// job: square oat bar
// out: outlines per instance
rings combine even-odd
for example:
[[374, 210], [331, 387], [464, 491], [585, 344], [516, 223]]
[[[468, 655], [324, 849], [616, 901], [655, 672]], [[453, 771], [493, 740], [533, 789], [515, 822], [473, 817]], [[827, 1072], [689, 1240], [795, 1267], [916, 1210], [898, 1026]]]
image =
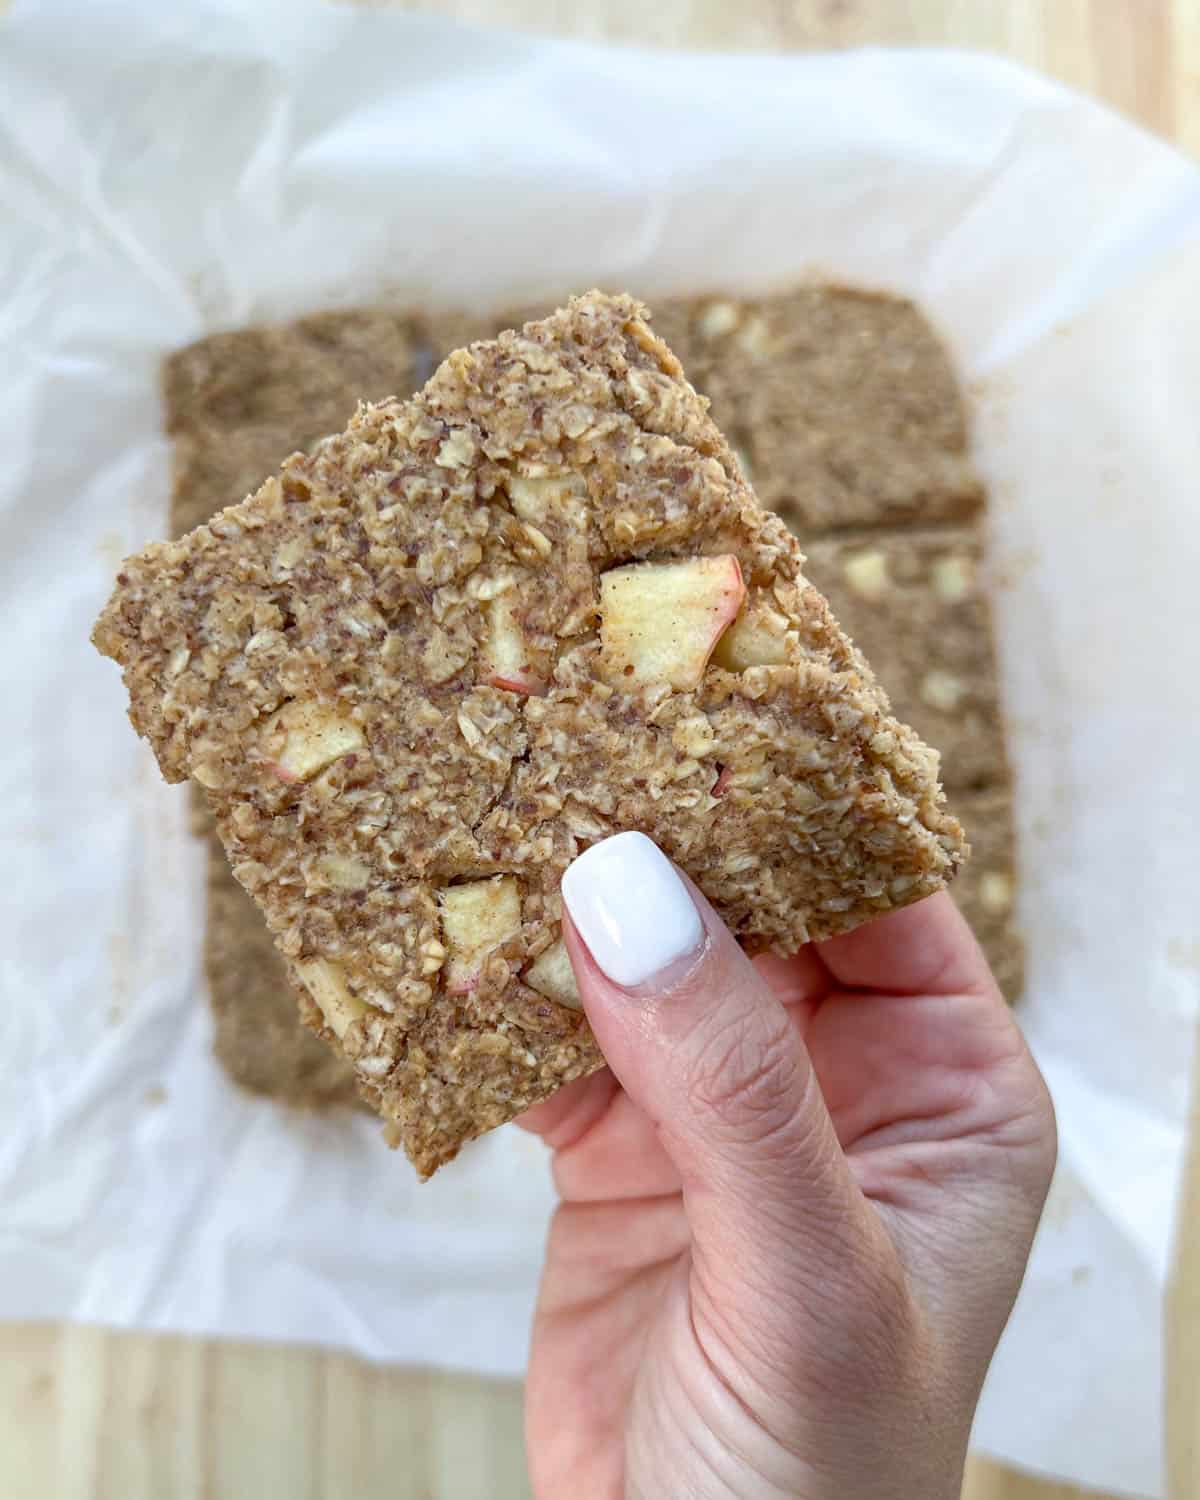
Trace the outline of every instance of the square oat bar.
[[999, 985], [1010, 1004], [1018, 1001], [1024, 981], [1024, 945], [1016, 918], [1017, 877], [1014, 816], [1011, 788], [1002, 785], [990, 790], [953, 796], [954, 809], [962, 821], [971, 846], [971, 857], [954, 889], [955, 899], [983, 948]]
[[[355, 311], [310, 317], [282, 327], [253, 328], [215, 335], [168, 358], [163, 379], [167, 431], [174, 437], [170, 534], [181, 536], [254, 491], [292, 452], [309, 450], [328, 433], [343, 426], [361, 396], [408, 395], [434, 368], [429, 360], [418, 380], [422, 344], [412, 316], [386, 311]], [[214, 1053], [228, 1075], [243, 1087], [290, 1104], [317, 1108], [357, 1101], [353, 1067], [302, 1027], [283, 963], [256, 906], [234, 879], [200, 794], [195, 832], [210, 839], [204, 954], [214, 1026]]]
[[296, 1003], [288, 983], [287, 971], [260, 912], [233, 876], [223, 851], [214, 837], [209, 850], [209, 861], [205, 961], [215, 1025], [214, 1052], [228, 1076], [243, 1088], [290, 1104], [316, 1108], [357, 1102], [353, 1066], [299, 1024]]
[[382, 308], [320, 313], [287, 324], [246, 328], [213, 335], [179, 351], [166, 360], [163, 379], [169, 429], [172, 433], [197, 421], [224, 428], [307, 422], [314, 438], [342, 428], [351, 412], [344, 406], [347, 390], [373, 397], [389, 396], [420, 342], [413, 313]]
[[974, 788], [1006, 780], [1007, 769], [989, 601], [981, 584], [982, 540], [977, 527], [880, 532], [851, 539], [816, 540], [806, 544], [806, 575], [825, 594], [840, 624], [872, 663], [886, 689], [895, 713], [942, 753], [941, 776], [948, 789]]
[[963, 832], [943, 806], [933, 753], [891, 716], [871, 673], [801, 573], [801, 551], [780, 520], [760, 509], [705, 408], [632, 299], [588, 295], [541, 323], [452, 355], [415, 399], [361, 408], [345, 432], [290, 460], [254, 496], [178, 542], [155, 544], [126, 564], [94, 639], [123, 666], [135, 726], [151, 741], [166, 779], [204, 785], [236, 875], [262, 908], [311, 1024], [354, 1061], [361, 1086], [425, 1176], [479, 1134], [601, 1064], [561, 959], [559, 878], [586, 844], [624, 827], [644, 829], [697, 880], [747, 946], [789, 951], [942, 888], [962, 862]]
[[167, 429], [173, 441], [172, 525], [191, 530], [217, 510], [245, 498], [293, 451], [308, 451], [326, 435], [342, 429], [359, 401], [409, 393], [431, 373], [431, 364], [420, 373], [423, 344], [413, 316], [385, 309], [319, 314], [277, 327], [256, 327], [217, 334], [177, 352], [164, 363], [163, 384]]
[[[525, 317], [354, 310], [214, 335], [171, 356], [163, 366], [166, 425], [174, 440], [170, 535], [179, 537], [254, 491], [292, 452], [307, 451], [345, 421], [360, 399], [410, 395], [454, 348], [525, 321]], [[229, 1077], [245, 1089], [288, 1103], [317, 1109], [357, 1101], [353, 1066], [302, 1025], [284, 963], [254, 902], [237, 883], [216, 834], [201, 787], [197, 786], [195, 833], [210, 840], [203, 954], [214, 1026], [214, 1053]]]
[[779, 512], [802, 539], [833, 530], [960, 521], [981, 511], [984, 491], [968, 459], [966, 418], [954, 369], [929, 323], [911, 301], [837, 286], [810, 286], [761, 300], [711, 299], [694, 305], [691, 316], [689, 377], [712, 401], [714, 418], [739, 454], [762, 503]]

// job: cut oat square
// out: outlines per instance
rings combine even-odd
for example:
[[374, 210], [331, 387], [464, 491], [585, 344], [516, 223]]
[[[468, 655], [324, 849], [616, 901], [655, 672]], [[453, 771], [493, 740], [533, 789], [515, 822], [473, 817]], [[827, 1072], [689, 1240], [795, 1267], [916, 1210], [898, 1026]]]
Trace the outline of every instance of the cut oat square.
[[172, 531], [178, 533], [207, 521], [214, 511], [243, 500], [294, 451], [309, 451], [325, 436], [343, 428], [358, 402], [409, 392], [429, 376], [432, 364], [418, 377], [424, 346], [414, 316], [383, 310], [360, 310], [316, 315], [277, 327], [255, 327], [217, 334], [172, 354], [165, 363], [162, 380], [167, 431], [172, 436]]
[[844, 287], [815, 285], [763, 299], [715, 298], [694, 305], [689, 323], [690, 376], [711, 399], [716, 417], [743, 462], [760, 501], [783, 516], [802, 539], [833, 529], [930, 524], [967, 518], [983, 509], [984, 491], [968, 457], [966, 416], [955, 372], [945, 349], [922, 312], [907, 299]]
[[644, 830], [697, 881], [747, 947], [788, 952], [942, 888], [964, 857], [963, 830], [943, 806], [935, 754], [892, 716], [867, 664], [837, 628], [783, 522], [759, 507], [707, 409], [634, 300], [591, 293], [541, 322], [452, 354], [415, 398], [362, 407], [344, 433], [289, 461], [253, 497], [177, 542], [155, 544], [126, 564], [93, 638], [124, 670], [134, 725], [151, 743], [168, 781], [193, 777], [205, 788], [236, 876], [261, 906], [311, 1025], [354, 1062], [362, 1089], [425, 1177], [471, 1139], [602, 1064], [562, 956], [559, 878], [586, 845], [622, 828]]
[[887, 691], [895, 715], [912, 726], [941, 753], [941, 777], [948, 790], [980, 788], [1008, 777], [990, 606], [982, 581], [983, 546], [978, 527], [965, 526], [910, 530], [805, 542], [808, 576], [825, 595], [839, 623], [872, 664]]
[[260, 913], [233, 876], [223, 851], [214, 841], [209, 851], [207, 914], [204, 957], [214, 1021], [214, 1053], [229, 1077], [243, 1088], [290, 1105], [317, 1108], [355, 1103], [357, 1096], [352, 1065], [299, 1024], [296, 1003], [288, 985], [287, 971]]
[[[343, 426], [359, 399], [412, 392], [422, 349], [413, 316], [381, 310], [317, 315], [281, 327], [249, 328], [211, 336], [168, 357], [163, 372], [166, 426], [172, 437], [171, 535], [180, 536], [253, 492], [293, 452], [311, 450], [320, 439]], [[210, 841], [203, 955], [214, 1024], [213, 1052], [228, 1076], [243, 1088], [293, 1106], [323, 1108], [356, 1102], [353, 1065], [302, 1027], [284, 963], [256, 906], [236, 882], [217, 838], [199, 786], [194, 832]]]
[[1025, 950], [1017, 913], [1018, 872], [1012, 787], [1005, 785], [986, 790], [953, 796], [953, 810], [960, 817], [971, 845], [972, 855], [954, 889], [954, 897], [978, 939], [1002, 993], [1013, 1004], [1020, 998], [1024, 983]]

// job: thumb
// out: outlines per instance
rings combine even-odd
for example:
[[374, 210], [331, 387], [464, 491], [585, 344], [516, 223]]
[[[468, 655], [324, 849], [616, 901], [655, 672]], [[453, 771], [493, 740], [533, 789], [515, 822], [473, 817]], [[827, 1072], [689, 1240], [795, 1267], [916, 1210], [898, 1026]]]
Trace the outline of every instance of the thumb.
[[[627, 831], [591, 847], [570, 866], [562, 881], [566, 939], [585, 1010], [606, 1059], [628, 1096], [651, 1118], [680, 1176], [692, 1234], [694, 1266], [719, 1278], [720, 1301], [745, 1317], [754, 1313], [778, 1321], [780, 1295], [808, 1296], [848, 1273], [862, 1251], [868, 1208], [845, 1162], [798, 1028], [706, 900], [645, 835]], [[747, 1308], [757, 1287], [766, 1307]]]

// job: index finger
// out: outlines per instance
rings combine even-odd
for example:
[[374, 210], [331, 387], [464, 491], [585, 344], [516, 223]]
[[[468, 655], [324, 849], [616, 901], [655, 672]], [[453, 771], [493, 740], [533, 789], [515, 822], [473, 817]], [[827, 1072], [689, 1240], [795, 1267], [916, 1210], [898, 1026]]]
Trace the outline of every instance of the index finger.
[[990, 992], [996, 986], [990, 968], [970, 928], [947, 891], [942, 891], [912, 905], [886, 914], [852, 931], [816, 945], [822, 960], [837, 983], [842, 987], [900, 993], [941, 995]]

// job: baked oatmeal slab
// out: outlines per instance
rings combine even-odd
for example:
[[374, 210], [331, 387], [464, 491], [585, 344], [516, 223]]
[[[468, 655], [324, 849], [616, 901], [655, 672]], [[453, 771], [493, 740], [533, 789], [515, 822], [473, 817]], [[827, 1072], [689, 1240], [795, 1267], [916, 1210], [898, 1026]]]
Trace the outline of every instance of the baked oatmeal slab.
[[805, 542], [808, 575], [829, 601], [839, 624], [869, 659], [885, 686], [895, 714], [941, 751], [941, 779], [950, 793], [1004, 783], [1008, 775], [990, 606], [982, 581], [984, 540], [977, 526], [886, 531]]
[[1024, 943], [1017, 913], [1018, 869], [1013, 793], [1011, 786], [1004, 785], [976, 792], [953, 794], [953, 809], [960, 818], [971, 844], [972, 856], [955, 886], [954, 897], [984, 950], [997, 984], [1011, 1004], [1019, 1001], [1024, 983]]
[[760, 509], [702, 401], [632, 299], [591, 293], [544, 321], [452, 354], [415, 398], [361, 407], [345, 432], [292, 459], [251, 498], [176, 542], [155, 544], [126, 564], [93, 638], [123, 668], [135, 727], [151, 742], [167, 780], [194, 778], [204, 787], [236, 876], [261, 906], [310, 1023], [354, 1062], [362, 1090], [425, 1177], [480, 1134], [603, 1062], [582, 1016], [560, 937], [559, 878], [582, 847], [618, 829], [642, 828], [697, 880], [747, 946], [788, 952], [941, 888], [962, 861], [963, 831], [943, 807], [935, 754], [891, 716], [872, 674], [802, 575], [802, 554], [781, 520]]
[[904, 298], [834, 285], [810, 285], [764, 299], [718, 298], [692, 304], [686, 336], [689, 376], [711, 400], [716, 418], [744, 461], [760, 502], [783, 516], [802, 539], [829, 531], [964, 521], [982, 510], [985, 493], [969, 459], [966, 414], [950, 356], [921, 310]]
[[353, 1066], [298, 1023], [296, 1003], [289, 990], [287, 972], [258, 910], [233, 876], [223, 851], [213, 838], [208, 847], [208, 888], [204, 959], [214, 1024], [213, 1051], [229, 1078], [247, 1090], [295, 1107], [322, 1108], [357, 1103]]

